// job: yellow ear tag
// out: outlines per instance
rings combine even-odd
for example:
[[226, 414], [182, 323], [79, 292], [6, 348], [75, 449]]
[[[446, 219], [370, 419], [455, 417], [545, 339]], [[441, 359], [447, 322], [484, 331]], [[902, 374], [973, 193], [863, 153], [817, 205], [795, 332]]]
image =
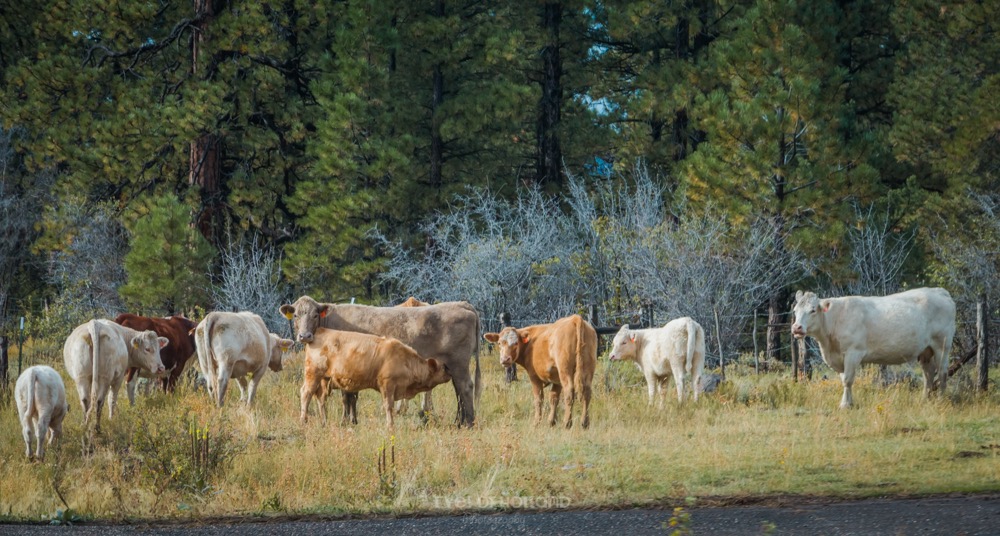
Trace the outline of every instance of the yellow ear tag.
[[286, 319], [291, 320], [293, 319], [293, 313], [289, 312], [287, 312], [283, 313], [283, 315]]

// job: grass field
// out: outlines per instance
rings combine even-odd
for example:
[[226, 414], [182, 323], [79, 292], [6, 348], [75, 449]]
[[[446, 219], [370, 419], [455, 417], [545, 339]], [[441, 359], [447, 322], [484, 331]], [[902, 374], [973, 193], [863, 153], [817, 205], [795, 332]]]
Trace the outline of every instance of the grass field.
[[925, 401], [919, 386], [876, 387], [874, 369], [868, 369], [855, 384], [855, 409], [839, 411], [840, 383], [829, 370], [819, 370], [831, 378], [795, 384], [786, 372], [756, 376], [745, 366], [727, 366], [728, 381], [696, 404], [679, 405], [670, 397], [663, 409], [647, 408], [644, 382], [632, 364], [600, 362], [596, 376], [591, 428], [566, 430], [531, 424], [531, 389], [522, 372], [518, 383], [506, 385], [495, 353], [483, 352], [484, 388], [475, 430], [454, 428], [455, 397], [449, 385], [435, 390], [435, 417], [426, 427], [414, 413], [398, 418], [394, 436], [387, 433], [378, 395], [372, 390], [360, 394], [358, 426], [339, 425], [339, 395], [330, 400], [331, 424], [324, 426], [317, 417], [304, 426], [298, 420], [298, 389], [302, 378], [301, 355], [290, 357], [283, 372], [264, 377], [254, 409], [242, 407], [234, 384], [224, 409], [213, 408], [206, 394], [184, 386], [174, 395], [139, 396], [135, 408], [124, 402], [115, 418], [91, 444], [86, 441], [75, 386], [66, 378], [71, 407], [61, 446], [51, 450], [44, 464], [27, 463], [15, 407], [9, 400], [0, 405], [0, 519], [33, 520], [74, 516], [115, 520], [290, 513], [372, 513], [485, 509], [681, 504], [687, 499], [794, 494], [846, 497], [953, 492], [1000, 491], [1000, 394], [975, 395], [962, 372], [950, 383], [947, 397]]

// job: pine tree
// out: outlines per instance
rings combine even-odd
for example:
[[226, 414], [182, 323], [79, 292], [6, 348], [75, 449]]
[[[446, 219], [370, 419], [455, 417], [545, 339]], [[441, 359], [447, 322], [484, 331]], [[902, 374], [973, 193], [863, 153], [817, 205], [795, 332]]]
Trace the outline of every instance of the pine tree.
[[127, 302], [146, 311], [170, 314], [185, 311], [195, 305], [207, 306], [205, 301], [209, 284], [208, 276], [213, 255], [213, 250], [201, 233], [193, 226], [189, 207], [182, 203], [174, 195], [163, 195], [147, 203], [137, 216], [132, 228], [131, 247], [124, 261], [128, 282], [120, 288], [120, 293]]

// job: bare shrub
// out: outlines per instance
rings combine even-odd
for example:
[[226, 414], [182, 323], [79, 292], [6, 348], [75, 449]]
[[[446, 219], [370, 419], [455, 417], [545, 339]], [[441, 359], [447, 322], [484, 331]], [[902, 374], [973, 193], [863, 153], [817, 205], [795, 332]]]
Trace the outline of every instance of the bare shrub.
[[857, 225], [850, 227], [847, 233], [847, 241], [851, 251], [850, 268], [857, 276], [844, 287], [843, 293], [850, 295], [865, 295], [883, 296], [900, 291], [904, 264], [912, 248], [914, 236], [912, 231], [896, 231], [888, 213], [876, 213], [875, 207], [871, 204], [866, 211], [855, 206]]
[[217, 309], [227, 311], [250, 311], [260, 316], [273, 333], [286, 333], [289, 329], [287, 321], [277, 311], [285, 296], [279, 255], [274, 248], [261, 245], [257, 236], [242, 244], [232, 242], [220, 252], [221, 268], [217, 283], [212, 290], [212, 299]]

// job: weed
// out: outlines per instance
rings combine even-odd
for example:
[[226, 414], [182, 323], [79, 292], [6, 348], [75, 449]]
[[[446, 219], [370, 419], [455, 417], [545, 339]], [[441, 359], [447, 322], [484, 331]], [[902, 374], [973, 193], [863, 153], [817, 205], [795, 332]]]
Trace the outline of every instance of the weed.
[[394, 501], [398, 495], [399, 489], [399, 485], [397, 476], [395, 454], [395, 436], [390, 436], [389, 455], [387, 462], [386, 447], [384, 441], [377, 454], [377, 470], [379, 481], [377, 493], [378, 501], [382, 503], [390, 503]]

